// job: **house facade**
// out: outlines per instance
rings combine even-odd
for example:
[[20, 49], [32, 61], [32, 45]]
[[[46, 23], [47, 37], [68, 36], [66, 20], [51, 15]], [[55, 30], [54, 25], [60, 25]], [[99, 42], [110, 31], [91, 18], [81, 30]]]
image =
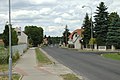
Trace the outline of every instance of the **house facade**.
[[70, 34], [68, 44], [73, 45], [74, 45], [74, 48], [77, 49], [82, 49], [82, 44], [81, 46], [80, 40], [82, 39], [81, 32], [82, 34], [82, 29], [77, 29]]
[[18, 38], [18, 44], [28, 44], [28, 37], [22, 30], [21, 32], [21, 27], [17, 28], [19, 27], [16, 27], [15, 30], [17, 32]]

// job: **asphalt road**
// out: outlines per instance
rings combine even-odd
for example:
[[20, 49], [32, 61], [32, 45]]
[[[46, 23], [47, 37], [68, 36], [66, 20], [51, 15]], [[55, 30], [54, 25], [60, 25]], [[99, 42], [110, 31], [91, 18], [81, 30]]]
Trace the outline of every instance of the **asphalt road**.
[[55, 47], [44, 47], [43, 50], [45, 50], [47, 53], [58, 61], [71, 69], [76, 73], [82, 75], [85, 80], [120, 80], [120, 61], [108, 59], [105, 58], [95, 54], [79, 52], [74, 50], [64, 49], [59, 48]]

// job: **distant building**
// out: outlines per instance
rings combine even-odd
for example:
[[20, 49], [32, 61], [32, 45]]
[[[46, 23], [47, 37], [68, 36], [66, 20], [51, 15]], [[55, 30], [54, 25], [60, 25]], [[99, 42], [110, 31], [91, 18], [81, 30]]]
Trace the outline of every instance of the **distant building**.
[[80, 41], [82, 38], [82, 29], [77, 29], [70, 34], [68, 44], [73, 45], [74, 45], [74, 48], [77, 49], [82, 49], [81, 41]]
[[48, 45], [48, 39], [46, 38], [43, 39], [43, 44], [46, 45]]
[[15, 29], [16, 33], [17, 31], [18, 39], [18, 44], [28, 44], [28, 37], [21, 29], [21, 27], [18, 28], [17, 26]]

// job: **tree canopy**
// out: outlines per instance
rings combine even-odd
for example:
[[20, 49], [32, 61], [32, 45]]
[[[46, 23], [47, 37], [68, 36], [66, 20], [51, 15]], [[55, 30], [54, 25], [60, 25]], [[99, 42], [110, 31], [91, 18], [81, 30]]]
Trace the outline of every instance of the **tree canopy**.
[[33, 26], [26, 26], [25, 28], [25, 32], [28, 36], [29, 42], [33, 44], [33, 46], [37, 46], [42, 43], [43, 39], [43, 29], [41, 27]]
[[[9, 46], [9, 26], [7, 25], [5, 25], [5, 29], [3, 33], [3, 38], [2, 36], [4, 44], [5, 47]], [[18, 44], [18, 40], [17, 33], [12, 27], [11, 30], [11, 45], [17, 45]]]

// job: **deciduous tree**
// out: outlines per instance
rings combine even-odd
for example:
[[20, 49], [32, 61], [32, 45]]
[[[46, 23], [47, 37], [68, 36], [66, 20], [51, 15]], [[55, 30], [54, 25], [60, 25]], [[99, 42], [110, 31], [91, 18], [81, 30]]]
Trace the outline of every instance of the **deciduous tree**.
[[[5, 28], [5, 29], [3, 33], [3, 38], [2, 36], [4, 44], [5, 47], [9, 46], [9, 27], [6, 23]], [[12, 27], [11, 29], [11, 44], [13, 45], [17, 45], [18, 44], [18, 40], [17, 33]]]
[[29, 40], [31, 40], [31, 41], [33, 45], [33, 46], [37, 46], [42, 43], [43, 39], [43, 29], [41, 27], [33, 26], [26, 26], [25, 28], [25, 32], [28, 36]]

